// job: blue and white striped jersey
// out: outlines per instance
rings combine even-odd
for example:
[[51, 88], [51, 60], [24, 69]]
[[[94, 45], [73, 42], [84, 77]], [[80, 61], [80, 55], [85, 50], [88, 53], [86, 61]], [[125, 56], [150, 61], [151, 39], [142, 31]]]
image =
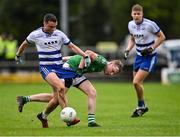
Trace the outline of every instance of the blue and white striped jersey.
[[43, 28], [38, 28], [40, 29], [35, 30], [30, 33], [26, 39], [26, 40], [28, 43], [36, 46], [38, 52], [39, 62], [40, 65], [58, 65], [63, 64], [62, 59], [61, 49], [62, 45], [68, 45], [70, 42], [69, 38], [61, 31], [57, 29], [51, 34], [47, 33], [43, 31]]
[[[153, 46], [151, 45], [155, 42], [155, 38], [156, 34], [160, 31], [160, 29], [156, 23], [152, 21], [145, 18], [143, 18], [143, 20], [141, 24], [136, 24], [133, 20], [128, 23], [128, 28], [131, 35], [132, 36], [134, 37], [136, 46], [137, 54], [141, 56], [140, 51], [148, 47]], [[152, 54], [156, 52], [155, 50]]]

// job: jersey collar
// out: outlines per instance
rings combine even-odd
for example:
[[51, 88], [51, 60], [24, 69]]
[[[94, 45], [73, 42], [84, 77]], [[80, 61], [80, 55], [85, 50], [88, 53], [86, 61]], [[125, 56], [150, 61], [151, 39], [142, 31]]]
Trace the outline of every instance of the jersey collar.
[[143, 23], [144, 19], [143, 17], [142, 20], [140, 23], [137, 23], [135, 22], [136, 25], [141, 25]]
[[55, 32], [51, 33], [44, 31], [44, 28], [42, 26], [42, 31], [48, 36], [50, 36]]

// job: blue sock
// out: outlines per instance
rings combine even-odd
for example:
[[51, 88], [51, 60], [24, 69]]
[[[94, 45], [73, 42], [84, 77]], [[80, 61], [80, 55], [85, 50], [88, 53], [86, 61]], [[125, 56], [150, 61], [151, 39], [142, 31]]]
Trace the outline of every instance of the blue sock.
[[144, 100], [138, 100], [138, 107], [145, 107], [145, 103]]

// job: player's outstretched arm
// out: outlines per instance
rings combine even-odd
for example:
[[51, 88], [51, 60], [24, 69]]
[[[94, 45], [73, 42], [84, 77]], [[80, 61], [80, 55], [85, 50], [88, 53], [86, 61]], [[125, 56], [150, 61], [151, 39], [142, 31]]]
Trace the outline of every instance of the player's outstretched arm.
[[133, 36], [130, 36], [126, 50], [124, 52], [124, 59], [127, 60], [128, 58], [129, 52], [131, 51], [135, 44], [135, 40], [134, 40]]
[[69, 60], [72, 56], [64, 56], [66, 57], [62, 57], [62, 61], [65, 62]]
[[28, 45], [27, 41], [24, 41], [20, 46], [17, 51], [16, 55], [21, 55], [24, 50]]
[[153, 46], [151, 46], [155, 49], [161, 45], [161, 44], [166, 38], [163, 32], [161, 31], [156, 34], [157, 38]]
[[88, 54], [92, 62], [95, 60], [98, 54], [91, 50], [86, 50], [85, 53]]
[[[92, 63], [95, 59], [96, 59], [97, 55], [96, 53], [90, 50], [86, 50], [85, 52], [89, 57]], [[81, 60], [78, 68], [81, 69], [83, 69], [85, 66], [85, 61], [83, 57]]]
[[90, 65], [91, 61], [91, 60], [87, 54], [78, 47], [71, 42], [70, 42], [69, 46], [68, 46], [71, 50], [80, 55], [84, 58], [84, 66], [87, 67]]
[[20, 46], [17, 51], [16, 53], [15, 60], [17, 64], [21, 63], [22, 62], [21, 57], [21, 55], [24, 50], [28, 45], [27, 41], [25, 40]]

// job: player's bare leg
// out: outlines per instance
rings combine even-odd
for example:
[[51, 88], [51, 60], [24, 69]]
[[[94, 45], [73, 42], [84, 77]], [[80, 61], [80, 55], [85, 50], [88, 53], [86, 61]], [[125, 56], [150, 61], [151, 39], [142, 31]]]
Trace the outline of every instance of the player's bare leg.
[[[72, 122], [69, 122], [65, 124], [68, 126], [68, 127], [74, 125], [78, 124], [80, 121], [80, 119], [76, 117]], [[68, 91], [68, 88], [66, 88], [65, 93], [66, 95]], [[65, 96], [66, 102], [68, 102], [67, 96]], [[62, 107], [62, 109], [63, 109], [63, 108]]]
[[100, 125], [96, 123], [95, 117], [96, 103], [96, 90], [90, 82], [91, 81], [87, 80], [83, 82], [79, 85], [79, 87], [78, 88], [87, 95], [88, 103], [88, 126], [91, 127], [99, 127]]
[[61, 107], [62, 108], [66, 107], [67, 105], [65, 99], [65, 87], [63, 81], [60, 80], [55, 73], [52, 72], [47, 75], [46, 80], [48, 83], [48, 84], [52, 86], [53, 90], [53, 97], [49, 102], [47, 106], [43, 112], [37, 115], [38, 119], [41, 121], [42, 125], [43, 128], [47, 128], [48, 126], [47, 120], [47, 116], [56, 108], [58, 103]]
[[[52, 94], [48, 93], [39, 93], [41, 94], [36, 94], [28, 96], [19, 96], [16, 98], [20, 98], [22, 101], [22, 98], [27, 98], [30, 100], [25, 103], [30, 102], [43, 102], [48, 103], [52, 98], [53, 100], [53, 94], [51, 93]], [[42, 117], [43, 113], [42, 115], [43, 112], [42, 112], [37, 115], [37, 116], [39, 120], [43, 121], [44, 124], [45, 122], [44, 127], [47, 127], [47, 123], [46, 125], [47, 121], [46, 120], [44, 121]], [[68, 125], [66, 126], [71, 126], [76, 124], [80, 122], [80, 120], [81, 119], [77, 118], [75, 120], [70, 123], [65, 123]], [[59, 101], [55, 102], [58, 104], [56, 104], [53, 105], [58, 106], [59, 103], [57, 102]], [[68, 90], [68, 88], [66, 88], [66, 93]], [[66, 99], [67, 101], [67, 98]], [[23, 104], [24, 106], [24, 103]]]
[[133, 72], [134, 79], [133, 80], [133, 84], [136, 91], [138, 101], [138, 105], [134, 112], [133, 111], [132, 117], [137, 117], [142, 116], [146, 111], [147, 113], [148, 109], [145, 104], [144, 99], [144, 92], [143, 83], [144, 79], [148, 76], [149, 72], [142, 70], [137, 71], [139, 72]]
[[48, 93], [40, 93], [38, 94], [30, 95], [29, 98], [30, 101], [39, 102], [49, 102], [52, 98], [53, 97], [52, 94]]

